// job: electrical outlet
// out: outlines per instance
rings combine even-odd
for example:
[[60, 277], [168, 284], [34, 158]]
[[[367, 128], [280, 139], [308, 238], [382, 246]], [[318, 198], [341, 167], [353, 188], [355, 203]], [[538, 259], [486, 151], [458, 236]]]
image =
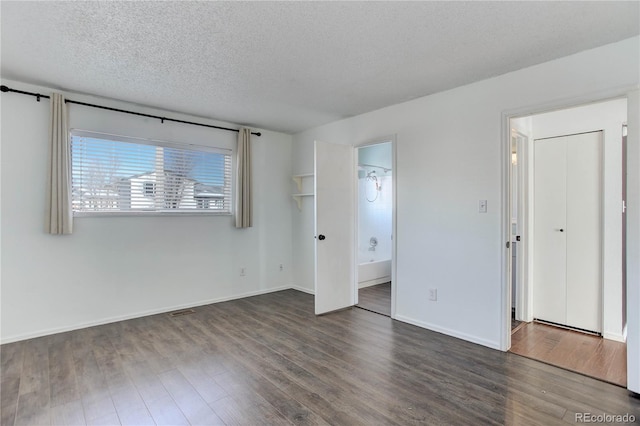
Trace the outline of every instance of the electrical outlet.
[[283, 272], [282, 271], [284, 270], [284, 266], [285, 265], [281, 264], [279, 266], [279, 271]]
[[240, 270], [240, 276], [246, 276], [246, 269], [245, 267], [241, 267]]
[[430, 289], [429, 290], [429, 300], [432, 301], [437, 301], [437, 289], [433, 288], [432, 288]]

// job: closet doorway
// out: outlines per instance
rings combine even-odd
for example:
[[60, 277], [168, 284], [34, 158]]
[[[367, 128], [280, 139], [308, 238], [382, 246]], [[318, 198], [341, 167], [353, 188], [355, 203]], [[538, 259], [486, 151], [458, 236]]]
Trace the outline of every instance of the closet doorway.
[[[626, 319], [624, 312], [623, 250], [624, 232], [621, 210], [623, 203], [623, 130], [627, 117], [627, 100], [622, 98], [510, 119], [512, 165], [517, 164], [522, 173], [510, 175], [510, 209], [511, 229], [518, 244], [510, 244], [509, 256], [515, 255], [518, 262], [511, 262], [511, 300], [516, 319], [523, 322], [513, 330], [509, 340], [511, 352], [626, 387]], [[521, 144], [513, 153], [513, 135], [523, 135]]]
[[356, 208], [357, 228], [356, 236], [357, 242], [356, 247], [357, 307], [386, 316], [392, 316], [392, 293], [393, 285], [392, 278], [394, 245], [393, 240], [394, 182], [393, 157], [393, 143], [391, 139], [361, 146], [356, 149], [356, 191], [357, 197]]

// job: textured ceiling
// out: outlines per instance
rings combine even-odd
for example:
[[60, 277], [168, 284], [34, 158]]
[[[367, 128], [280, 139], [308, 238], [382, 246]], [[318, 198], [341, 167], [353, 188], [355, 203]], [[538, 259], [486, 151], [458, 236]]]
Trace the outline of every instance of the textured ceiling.
[[293, 133], [332, 121], [498, 75], [639, 34], [640, 2], [229, 2], [1, 2], [1, 75], [5, 78], [90, 94], [267, 129]]

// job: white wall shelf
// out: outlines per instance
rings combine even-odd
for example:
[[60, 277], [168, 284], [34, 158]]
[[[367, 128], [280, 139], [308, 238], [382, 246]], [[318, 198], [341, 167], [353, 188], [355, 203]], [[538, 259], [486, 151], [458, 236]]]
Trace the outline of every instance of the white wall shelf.
[[315, 175], [312, 173], [306, 173], [308, 174], [303, 174], [293, 175], [292, 178], [297, 185], [298, 190], [299, 192], [302, 191], [302, 184], [303, 178], [309, 177], [313, 177]]
[[[293, 175], [292, 178], [297, 186], [298, 192], [301, 192], [303, 189], [303, 179], [306, 178], [312, 177], [315, 175], [312, 173], [307, 173], [305, 174], [301, 174]], [[302, 209], [302, 201], [304, 197], [314, 196], [314, 193], [297, 193], [292, 195], [293, 199], [296, 201], [298, 209], [301, 211]]]
[[315, 195], [312, 193], [305, 193], [303, 194], [293, 194], [292, 196], [297, 203], [298, 208], [301, 212], [302, 208], [302, 200], [304, 197], [313, 196]]

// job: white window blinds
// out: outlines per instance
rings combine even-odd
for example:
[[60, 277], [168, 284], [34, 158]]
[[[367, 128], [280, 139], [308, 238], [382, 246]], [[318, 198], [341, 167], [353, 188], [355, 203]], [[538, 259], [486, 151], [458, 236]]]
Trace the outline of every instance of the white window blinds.
[[74, 213], [80, 214], [125, 212], [130, 213], [147, 212], [158, 213], [231, 214], [231, 151], [201, 146], [176, 144], [73, 130], [71, 134], [72, 180], [72, 204]]

